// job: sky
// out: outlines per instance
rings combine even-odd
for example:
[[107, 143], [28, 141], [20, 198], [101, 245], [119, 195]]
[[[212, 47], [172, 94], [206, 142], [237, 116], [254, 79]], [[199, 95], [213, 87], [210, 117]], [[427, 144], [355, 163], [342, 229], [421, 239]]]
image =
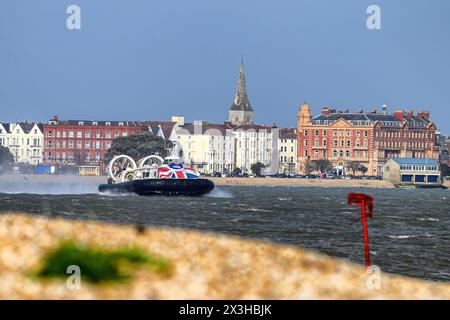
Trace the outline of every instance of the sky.
[[[46, 121], [54, 115], [64, 119], [107, 120], [169, 120], [171, 115], [185, 115], [186, 121], [203, 120], [220, 123], [226, 120], [235, 94], [240, 62], [244, 57], [248, 91], [256, 123], [292, 127], [296, 125], [296, 114], [301, 104], [306, 101], [311, 105], [314, 114], [318, 114], [323, 106], [352, 110], [378, 108], [386, 104], [390, 112], [399, 109], [429, 110], [432, 118], [444, 134], [450, 134], [450, 1], [446, 0], [291, 0], [266, 1], [262, 0], [180, 0], [164, 1], [142, 0], [2, 0], [0, 6], [0, 122], [17, 121]], [[69, 30], [66, 25], [68, 5], [77, 4], [81, 10], [81, 30]], [[381, 30], [369, 30], [366, 23], [368, 5], [377, 4], [381, 11]]]

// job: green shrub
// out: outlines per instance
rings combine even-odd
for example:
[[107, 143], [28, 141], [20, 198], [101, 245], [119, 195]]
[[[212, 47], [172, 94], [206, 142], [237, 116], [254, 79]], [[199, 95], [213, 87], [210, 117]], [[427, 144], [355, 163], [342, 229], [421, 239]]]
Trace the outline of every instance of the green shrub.
[[159, 257], [147, 254], [142, 250], [136, 247], [132, 248], [127, 247], [116, 250], [109, 250], [97, 247], [89, 246], [82, 246], [72, 242], [63, 242], [56, 248], [48, 253], [44, 258], [42, 267], [37, 273], [38, 277], [48, 278], [59, 277], [68, 278], [67, 270], [68, 266], [75, 265], [80, 268], [82, 279], [95, 283], [126, 280], [131, 277], [130, 270], [140, 265], [150, 267], [155, 271], [166, 275], [170, 273], [170, 264], [166, 259]]

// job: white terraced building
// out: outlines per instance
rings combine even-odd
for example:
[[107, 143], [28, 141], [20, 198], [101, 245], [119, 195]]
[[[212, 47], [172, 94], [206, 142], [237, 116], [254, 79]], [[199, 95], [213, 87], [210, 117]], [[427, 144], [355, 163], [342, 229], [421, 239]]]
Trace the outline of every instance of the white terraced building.
[[9, 148], [10, 152], [13, 154], [15, 163], [22, 164], [28, 164], [37, 165], [43, 161], [43, 141], [44, 139], [43, 128], [41, 124], [23, 122], [19, 123], [0, 123], [0, 144], [5, 147]]

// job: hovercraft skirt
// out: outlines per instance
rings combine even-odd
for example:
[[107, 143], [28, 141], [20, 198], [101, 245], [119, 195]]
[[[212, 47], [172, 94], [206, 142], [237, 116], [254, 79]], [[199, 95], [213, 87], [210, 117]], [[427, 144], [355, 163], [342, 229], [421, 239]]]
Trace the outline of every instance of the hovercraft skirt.
[[196, 196], [205, 194], [209, 192], [214, 188], [214, 184], [212, 181], [205, 179], [144, 179], [140, 180], [132, 180], [130, 181], [112, 184], [101, 184], [98, 188], [100, 192], [113, 193], [135, 193], [139, 195], [177, 195]]

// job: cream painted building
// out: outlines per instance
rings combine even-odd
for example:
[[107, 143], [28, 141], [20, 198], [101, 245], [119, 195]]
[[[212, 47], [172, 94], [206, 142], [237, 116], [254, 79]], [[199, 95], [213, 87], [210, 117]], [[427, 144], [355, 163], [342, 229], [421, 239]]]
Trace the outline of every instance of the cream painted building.
[[231, 129], [227, 125], [211, 124], [201, 121], [196, 121], [192, 124], [187, 124], [176, 131], [177, 138], [176, 149], [181, 156], [185, 164], [190, 165], [196, 168], [201, 172], [207, 174], [211, 174], [215, 172], [232, 172], [235, 167], [235, 145], [234, 136]]
[[279, 138], [278, 140], [280, 160], [279, 173], [289, 174], [293, 174], [297, 173], [297, 133], [296, 129], [280, 129]]
[[236, 167], [240, 168], [242, 172], [250, 174], [251, 173], [251, 166], [259, 162], [265, 165], [267, 167], [262, 172], [266, 174], [274, 174], [278, 172], [279, 163], [278, 146], [278, 128], [259, 125], [246, 125], [235, 127], [233, 131], [236, 141]]
[[404, 184], [415, 184], [419, 185], [426, 184], [441, 184], [441, 176], [439, 163], [433, 159], [427, 158], [391, 158], [385, 164], [383, 172], [383, 179], [389, 181], [395, 185]]
[[43, 128], [40, 124], [23, 122], [21, 123], [0, 123], [0, 144], [5, 147], [8, 147], [13, 156], [16, 163], [31, 164], [35, 165], [41, 163], [43, 159], [43, 145], [44, 139]]
[[268, 174], [273, 174], [278, 172], [279, 161], [278, 158], [278, 129], [269, 127], [256, 125], [234, 126], [228, 123], [222, 124], [210, 124], [206, 122], [196, 121], [192, 124], [186, 124], [177, 130], [177, 149], [182, 157], [184, 163], [196, 167], [201, 173], [210, 174], [217, 172], [225, 173], [227, 172], [231, 173], [235, 168], [240, 168], [242, 172], [250, 174], [252, 164], [259, 162], [263, 163], [266, 167], [263, 171]]

